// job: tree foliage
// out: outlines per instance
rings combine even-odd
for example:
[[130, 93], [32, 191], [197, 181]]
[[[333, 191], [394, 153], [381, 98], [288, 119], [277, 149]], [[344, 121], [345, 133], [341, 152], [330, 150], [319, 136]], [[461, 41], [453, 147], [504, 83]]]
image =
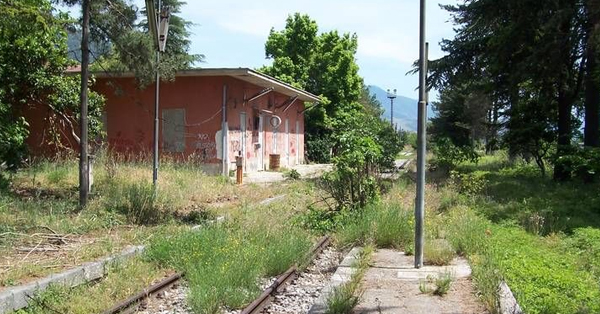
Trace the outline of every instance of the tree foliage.
[[[173, 80], [176, 72], [180, 70], [192, 67], [194, 63], [202, 61], [204, 56], [190, 53], [190, 28], [193, 24], [178, 15], [185, 2], [177, 0], [162, 0], [162, 6], [170, 8], [171, 15], [169, 25], [169, 31], [165, 52], [161, 53], [159, 65], [155, 62], [157, 52], [148, 28], [145, 8], [140, 10], [128, 0], [115, 0], [92, 2], [90, 27], [93, 42], [103, 48], [103, 54], [93, 56], [98, 60], [92, 65], [92, 69], [96, 71], [123, 72], [128, 71], [134, 73], [140, 85], [145, 86], [155, 81], [156, 67], [160, 71], [162, 80]], [[71, 1], [74, 5], [80, 1]], [[160, 12], [160, 8], [156, 7], [156, 12]], [[158, 6], [158, 1], [154, 4]]]
[[284, 29], [280, 31], [272, 29], [265, 45], [266, 57], [273, 60], [273, 64], [262, 68], [261, 71], [285, 81], [295, 86], [306, 90], [323, 98], [319, 106], [306, 112], [306, 125], [305, 129], [307, 150], [307, 157], [311, 160], [321, 162], [328, 162], [331, 157], [330, 151], [335, 154], [336, 148], [332, 123], [342, 114], [363, 107], [358, 103], [363, 87], [363, 80], [358, 74], [358, 66], [355, 61], [355, 56], [357, 48], [357, 36], [353, 34], [339, 34], [336, 30], [319, 34], [317, 23], [308, 16], [297, 13], [288, 17]]
[[358, 74], [358, 66], [355, 59], [358, 43], [356, 34], [340, 34], [336, 30], [319, 34], [317, 23], [308, 16], [297, 13], [288, 17], [285, 29], [278, 31], [272, 29], [265, 46], [266, 56], [273, 60], [273, 65], [260, 69], [264, 72], [322, 97], [321, 103], [305, 112], [305, 141], [307, 148], [307, 157], [311, 160], [319, 162], [334, 162], [335, 170], [325, 175], [323, 182], [325, 188], [337, 202], [336, 210], [359, 208], [376, 199], [379, 192], [379, 183], [376, 176], [383, 168], [393, 168], [395, 158], [403, 146], [400, 135], [386, 122], [381, 119], [381, 105], [363, 84], [363, 80]]
[[[588, 118], [598, 116], [598, 110], [594, 109], [600, 97], [583, 97], [584, 91], [594, 93], [593, 89], [598, 87], [592, 77], [597, 72], [595, 63], [598, 41], [594, 39], [598, 21], [598, 9], [595, 1], [575, 0], [554, 0], [541, 2], [533, 0], [468, 0], [456, 5], [442, 6], [451, 13], [457, 34], [453, 39], [442, 41], [441, 45], [447, 56], [431, 62], [429, 84], [439, 89], [442, 96], [438, 105], [442, 110], [441, 118], [434, 122], [435, 133], [445, 132], [454, 144], [461, 145], [483, 141], [489, 150], [491, 144], [503, 143], [511, 153], [534, 159], [543, 173], [546, 161], [554, 161], [572, 151], [574, 137], [580, 124], [574, 113], [586, 107], [586, 138], [598, 135], [600, 131], [592, 119], [587, 124]], [[479, 104], [482, 109], [475, 118], [463, 124], [465, 110], [470, 110], [469, 99], [474, 95], [480, 98]], [[563, 169], [560, 163], [554, 163], [554, 175], [556, 179], [564, 179], [569, 177], [567, 169]], [[476, 130], [482, 121], [487, 130], [481, 138], [474, 132], [466, 135], [466, 130]], [[465, 128], [465, 132], [456, 132], [457, 124], [452, 122], [460, 122]], [[458, 110], [444, 112], [444, 108], [458, 108]], [[596, 143], [590, 139], [585, 142]]]
[[[29, 133], [29, 125], [24, 116], [24, 112], [34, 107], [47, 107], [53, 113], [45, 118], [47, 123], [51, 129], [61, 128], [66, 130], [71, 129], [76, 120], [79, 109], [79, 82], [77, 76], [65, 76], [66, 67], [73, 65], [67, 56], [67, 35], [65, 29], [69, 18], [63, 14], [54, 15], [50, 1], [44, 0], [1, 0], [0, 5], [0, 79], [1, 83], [0, 88], [0, 164], [5, 163], [10, 167], [17, 167], [25, 152], [25, 142]], [[90, 120], [92, 133], [100, 132], [100, 115], [103, 101], [99, 95], [92, 93], [90, 99]]]

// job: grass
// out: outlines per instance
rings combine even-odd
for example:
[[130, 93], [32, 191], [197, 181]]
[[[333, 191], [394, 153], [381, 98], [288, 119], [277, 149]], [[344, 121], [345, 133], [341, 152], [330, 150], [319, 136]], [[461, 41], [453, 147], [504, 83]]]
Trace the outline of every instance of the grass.
[[189, 304], [196, 313], [216, 313], [223, 307], [232, 308], [239, 308], [251, 301], [261, 292], [258, 282], [258, 278], [279, 275], [294, 264], [304, 264], [312, 243], [307, 233], [289, 226], [289, 228], [276, 228], [266, 225], [266, 223], [248, 228], [241, 228], [237, 225], [218, 225], [208, 227], [198, 232], [186, 232], [167, 238], [157, 239], [150, 247], [148, 254], [150, 258], [165, 267], [177, 269], [186, 273], [186, 277], [190, 285]]
[[511, 288], [523, 310], [527, 313], [600, 313], [600, 278], [598, 274], [598, 260], [600, 250], [597, 244], [600, 238], [598, 196], [598, 185], [585, 185], [578, 183], [557, 183], [542, 177], [529, 165], [509, 163], [503, 156], [484, 157], [479, 165], [467, 164], [459, 166], [462, 181], [466, 180], [467, 189], [454, 185], [444, 186], [435, 191], [443, 201], [437, 204], [445, 204], [438, 212], [442, 213], [441, 232], [457, 252], [469, 258], [473, 271], [473, 277], [482, 300], [491, 311], [496, 310], [498, 285], [501, 280], [505, 280]]
[[449, 272], [444, 272], [439, 274], [436, 276], [428, 275], [426, 281], [420, 281], [419, 285], [419, 289], [421, 293], [427, 294], [431, 294], [436, 295], [442, 297], [446, 295], [449, 291], [451, 284], [455, 277]]
[[333, 289], [333, 290], [327, 300], [327, 307], [326, 314], [349, 314], [359, 302], [361, 293], [359, 291], [361, 281], [369, 267], [369, 263], [374, 250], [374, 246], [368, 245], [362, 249], [356, 262], [352, 266], [354, 269], [354, 273], [349, 281]]
[[[205, 175], [194, 163], [176, 163], [165, 160], [161, 163], [158, 189], [156, 193], [149, 183], [151, 178], [151, 166], [145, 162], [124, 162], [100, 154], [95, 165], [95, 181], [88, 208], [80, 211], [77, 206], [78, 162], [65, 160], [41, 160], [14, 174], [9, 188], [0, 192], [0, 289], [24, 283], [96, 259], [119, 252], [128, 245], [158, 245], [161, 241], [187, 234], [191, 241], [196, 238], [186, 233], [190, 224], [201, 224], [208, 218], [222, 215], [228, 218], [226, 247], [240, 251], [220, 256], [222, 263], [210, 258], [213, 268], [208, 269], [214, 284], [223, 281], [216, 273], [217, 266], [223, 266], [230, 259], [240, 257], [245, 264], [228, 263], [227, 269], [234, 269], [223, 285], [230, 299], [228, 304], [239, 306], [256, 289], [257, 277], [278, 274], [294, 263], [301, 263], [311, 245], [311, 236], [295, 228], [292, 232], [297, 236], [289, 237], [276, 229], [285, 227], [281, 223], [305, 208], [307, 201], [312, 199], [313, 184], [300, 181], [271, 186], [248, 185], [236, 186], [227, 179]], [[42, 296], [49, 299], [57, 299], [57, 304], [69, 299], [70, 307], [64, 307], [66, 312], [94, 313], [86, 303], [96, 303], [77, 289], [57, 288]], [[105, 290], [88, 296], [100, 299], [106, 298], [112, 301], [103, 303], [103, 307], [125, 298], [130, 291], [125, 289], [123, 294]], [[129, 272], [123, 267], [114, 270], [137, 284], [146, 282], [144, 272]], [[255, 263], [255, 256], [245, 255], [251, 247], [235, 246], [235, 241], [265, 248], [260, 260]], [[155, 258], [129, 266], [135, 268], [148, 264], [162, 272], [171, 267]], [[66, 240], [66, 244], [57, 245], [46, 241], [40, 243], [40, 234], [58, 234]], [[270, 206], [256, 206], [257, 201], [284, 193], [288, 194], [285, 199]], [[195, 289], [194, 299], [199, 309], [206, 298], [201, 295], [209, 290]], [[248, 282], [248, 293], [237, 294], [231, 289], [240, 282]], [[27, 248], [34, 248], [38, 243], [40, 248], [50, 248], [58, 251], [42, 254], [34, 252], [27, 254]], [[253, 231], [253, 239], [246, 239], [249, 226], [263, 226]], [[205, 287], [212, 287], [209, 279], [196, 276], [196, 280], [205, 282]], [[196, 246], [198, 252], [211, 252], [212, 248]], [[82, 286], [83, 291], [93, 291], [97, 285]], [[245, 278], [242, 274], [246, 272], [257, 276]]]
[[348, 216], [337, 231], [336, 236], [338, 245], [342, 247], [348, 247], [356, 245], [365, 245], [373, 243], [377, 248], [389, 248], [404, 249], [412, 244], [414, 235], [413, 230], [414, 220], [411, 212], [406, 210], [396, 204], [380, 205], [372, 205], [366, 208], [360, 213]]
[[455, 256], [455, 250], [444, 240], [434, 240], [427, 243], [424, 247], [424, 261], [426, 265], [441, 266], [449, 265]]
[[153, 264], [145, 261], [140, 258], [136, 258], [131, 260], [111, 265], [109, 269], [108, 274], [102, 281], [73, 288], [55, 286], [50, 288], [40, 295], [32, 300], [31, 304], [28, 308], [16, 311], [16, 314], [30, 314], [59, 313], [80, 314], [99, 313], [113, 306], [117, 300], [123, 300], [146, 287], [154, 281], [159, 279], [168, 274], [164, 271], [159, 269]]

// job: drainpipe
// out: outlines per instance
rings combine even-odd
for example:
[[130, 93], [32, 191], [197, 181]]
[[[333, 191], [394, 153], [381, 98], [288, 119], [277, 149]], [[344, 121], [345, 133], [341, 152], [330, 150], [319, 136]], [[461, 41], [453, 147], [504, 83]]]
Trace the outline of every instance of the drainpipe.
[[227, 85], [223, 85], [222, 106], [222, 145], [222, 175], [227, 177], [229, 175], [228, 170], [228, 153], [227, 136], [228, 132], [227, 117], [227, 110], [226, 106], [227, 102]]

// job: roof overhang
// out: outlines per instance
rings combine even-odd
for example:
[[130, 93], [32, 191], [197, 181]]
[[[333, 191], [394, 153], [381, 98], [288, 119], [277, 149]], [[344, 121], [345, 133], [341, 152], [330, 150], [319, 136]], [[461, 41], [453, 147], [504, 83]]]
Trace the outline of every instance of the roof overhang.
[[[289, 84], [270, 76], [248, 68], [203, 68], [199, 69], [195, 69], [185, 70], [177, 72], [176, 77], [206, 77], [227, 76], [239, 79], [255, 85], [266, 88], [272, 88], [279, 93], [291, 97], [298, 96], [298, 99], [305, 102], [315, 103], [320, 101], [319, 97], [308, 92], [297, 88]], [[117, 73], [112, 73], [98, 72], [93, 74], [98, 78], [117, 77], [134, 77], [134, 74], [129, 72]]]

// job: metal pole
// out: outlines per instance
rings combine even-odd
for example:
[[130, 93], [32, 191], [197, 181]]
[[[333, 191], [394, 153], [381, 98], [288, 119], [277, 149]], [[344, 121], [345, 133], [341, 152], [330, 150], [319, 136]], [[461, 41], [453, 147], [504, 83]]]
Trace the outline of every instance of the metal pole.
[[426, 0], [420, 0], [420, 48], [419, 94], [418, 113], [417, 174], [416, 201], [415, 202], [415, 268], [421, 268], [423, 264], [424, 232], [424, 204], [425, 174], [426, 142], [426, 120], [427, 122], [426, 111], [426, 56]]
[[89, 65], [89, 33], [90, 11], [90, 0], [84, 0], [82, 6], [83, 21], [82, 26], [82, 37], [81, 46], [82, 52], [81, 75], [81, 85], [80, 100], [81, 104], [80, 113], [80, 153], [79, 176], [80, 202], [80, 207], [83, 208], [87, 206], [89, 193], [88, 150], [88, 87]]
[[228, 157], [227, 130], [228, 132], [227, 119], [227, 85], [223, 85], [222, 98], [222, 137], [221, 139], [222, 143], [221, 147], [222, 153], [221, 151], [222, 157], [222, 175], [228, 178], [228, 171], [227, 167], [228, 163], [227, 161]]
[[394, 114], [393, 115], [394, 105], [394, 98], [390, 98], [391, 100], [391, 117], [390, 121], [391, 123], [391, 127], [394, 128], [394, 124], [393, 120]]
[[[156, 55], [156, 79], [155, 96], [154, 119], [153, 150], [153, 186], [156, 187], [158, 178], [159, 156], [159, 99], [160, 77], [159, 67], [160, 59], [160, 51], [157, 46]], [[158, 12], [160, 12], [161, 2], [160, 0], [158, 2]], [[157, 26], [159, 22], [160, 23], [157, 16]]]

